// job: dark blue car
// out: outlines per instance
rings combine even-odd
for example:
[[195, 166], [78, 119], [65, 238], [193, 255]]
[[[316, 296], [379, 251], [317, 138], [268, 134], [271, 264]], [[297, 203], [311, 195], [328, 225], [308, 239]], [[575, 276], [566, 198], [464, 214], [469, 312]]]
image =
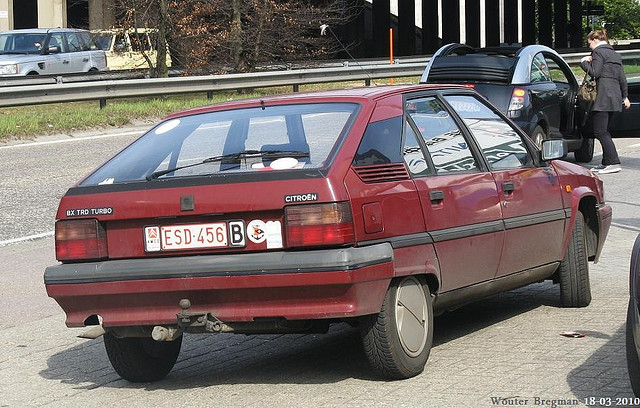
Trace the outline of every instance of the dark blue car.
[[574, 152], [577, 162], [590, 162], [593, 156], [593, 138], [583, 137], [582, 124], [583, 113], [576, 105], [578, 81], [568, 65], [556, 51], [543, 45], [532, 45], [521, 47], [474, 48], [466, 45], [454, 43], [443, 46], [431, 58], [420, 80], [421, 83], [462, 83], [478, 91], [526, 132], [539, 147], [545, 139], [566, 139], [568, 151]]

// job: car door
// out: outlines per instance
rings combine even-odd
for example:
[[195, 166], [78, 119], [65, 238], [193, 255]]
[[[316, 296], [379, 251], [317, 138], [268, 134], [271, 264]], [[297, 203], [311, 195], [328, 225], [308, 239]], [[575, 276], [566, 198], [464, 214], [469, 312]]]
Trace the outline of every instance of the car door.
[[[63, 32], [53, 32], [48, 36], [46, 47], [45, 68], [43, 71], [44, 74], [49, 74], [53, 75], [62, 74], [70, 72], [69, 68], [70, 64], [67, 51], [66, 42]], [[56, 52], [50, 52], [49, 50], [56, 46]]]
[[628, 86], [628, 97], [631, 103], [631, 107], [628, 110], [623, 108], [621, 112], [616, 112], [611, 119], [610, 130], [611, 135], [615, 137], [640, 137], [640, 120], [637, 119], [640, 117], [640, 80], [636, 78], [634, 79], [629, 79]]
[[75, 73], [82, 72], [87, 72], [91, 66], [90, 63], [90, 57], [88, 52], [88, 48], [84, 43], [79, 33], [73, 32], [68, 32], [66, 35], [68, 53], [69, 67], [69, 72]]
[[561, 126], [561, 116], [559, 106], [561, 105], [562, 97], [557, 86], [552, 80], [546, 59], [542, 53], [537, 53], [532, 60], [530, 70], [530, 83], [529, 87], [531, 98], [532, 114], [538, 116], [536, 122], [540, 123], [542, 121], [547, 122], [548, 133], [550, 136], [560, 138], [562, 135], [560, 130]]
[[578, 85], [577, 81], [573, 73], [561, 57], [551, 54], [544, 56], [550, 73], [551, 79], [556, 87], [556, 92], [559, 99], [559, 114], [560, 116], [559, 129], [562, 134], [569, 135], [573, 135], [576, 130], [576, 97]]
[[509, 125], [493, 108], [470, 95], [447, 95], [443, 98], [452, 106], [465, 123], [477, 142], [489, 167], [498, 187], [505, 227], [505, 240], [499, 269], [496, 276], [498, 277], [540, 266], [552, 264], [562, 258], [562, 248], [566, 216], [562, 200], [562, 189], [558, 178], [553, 169], [544, 163], [538, 165], [532, 154], [532, 150], [515, 126]]
[[433, 239], [441, 271], [441, 293], [490, 280], [495, 276], [501, 255], [504, 237], [499, 195], [492, 175], [477, 159], [477, 154], [444, 104], [436, 95], [415, 97], [405, 100], [405, 161], [418, 191], [427, 230]]

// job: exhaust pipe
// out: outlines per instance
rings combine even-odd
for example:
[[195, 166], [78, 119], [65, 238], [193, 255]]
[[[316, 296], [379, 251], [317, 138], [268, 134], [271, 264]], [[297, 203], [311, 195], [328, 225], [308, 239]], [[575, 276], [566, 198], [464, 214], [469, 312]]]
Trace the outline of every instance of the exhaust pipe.
[[183, 331], [177, 327], [173, 327], [155, 326], [152, 331], [152, 336], [153, 340], [158, 341], [174, 341], [182, 335]]

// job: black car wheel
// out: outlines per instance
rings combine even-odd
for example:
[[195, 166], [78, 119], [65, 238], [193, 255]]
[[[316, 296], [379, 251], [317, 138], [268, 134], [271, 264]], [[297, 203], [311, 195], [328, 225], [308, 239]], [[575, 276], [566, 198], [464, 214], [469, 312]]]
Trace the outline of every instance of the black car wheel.
[[155, 381], [163, 378], [172, 370], [180, 351], [182, 340], [182, 336], [173, 341], [159, 342], [147, 337], [137, 337], [119, 338], [107, 331], [104, 336], [104, 343], [108, 357], [115, 371], [123, 378], [132, 382], [146, 382]]
[[534, 142], [538, 147], [540, 149], [542, 149], [542, 142], [548, 138], [548, 137], [544, 129], [539, 125], [537, 125], [534, 129], [533, 133], [532, 134], [532, 138]]
[[361, 333], [365, 353], [373, 369], [382, 376], [389, 379], [405, 379], [419, 374], [423, 371], [430, 352], [433, 336], [433, 318], [431, 294], [428, 287], [420, 282], [416, 277], [410, 276], [398, 280], [394, 280], [387, 292], [380, 312], [376, 315], [364, 316], [361, 320]]
[[590, 138], [584, 138], [581, 147], [573, 153], [577, 162], [586, 163], [590, 162], [593, 158], [594, 152], [594, 139]]
[[633, 314], [634, 312], [634, 303], [632, 299], [630, 299], [628, 307], [626, 325], [626, 355], [629, 377], [635, 397], [640, 397], [640, 362], [637, 349], [635, 343], [633, 332], [635, 323]]
[[576, 217], [573, 229], [565, 256], [559, 265], [558, 272], [560, 284], [561, 302], [564, 307], [584, 307], [589, 305], [591, 301], [591, 296], [586, 238], [584, 231], [584, 218], [581, 212], [577, 211]]

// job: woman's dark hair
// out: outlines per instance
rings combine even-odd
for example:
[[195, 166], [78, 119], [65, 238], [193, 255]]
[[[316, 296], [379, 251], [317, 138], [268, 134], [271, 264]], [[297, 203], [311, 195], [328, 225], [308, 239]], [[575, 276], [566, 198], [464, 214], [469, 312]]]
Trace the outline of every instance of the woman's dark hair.
[[600, 29], [598, 30], [594, 30], [590, 32], [587, 36], [588, 40], [593, 40], [604, 41], [608, 42], [608, 38], [607, 33], [605, 29]]

